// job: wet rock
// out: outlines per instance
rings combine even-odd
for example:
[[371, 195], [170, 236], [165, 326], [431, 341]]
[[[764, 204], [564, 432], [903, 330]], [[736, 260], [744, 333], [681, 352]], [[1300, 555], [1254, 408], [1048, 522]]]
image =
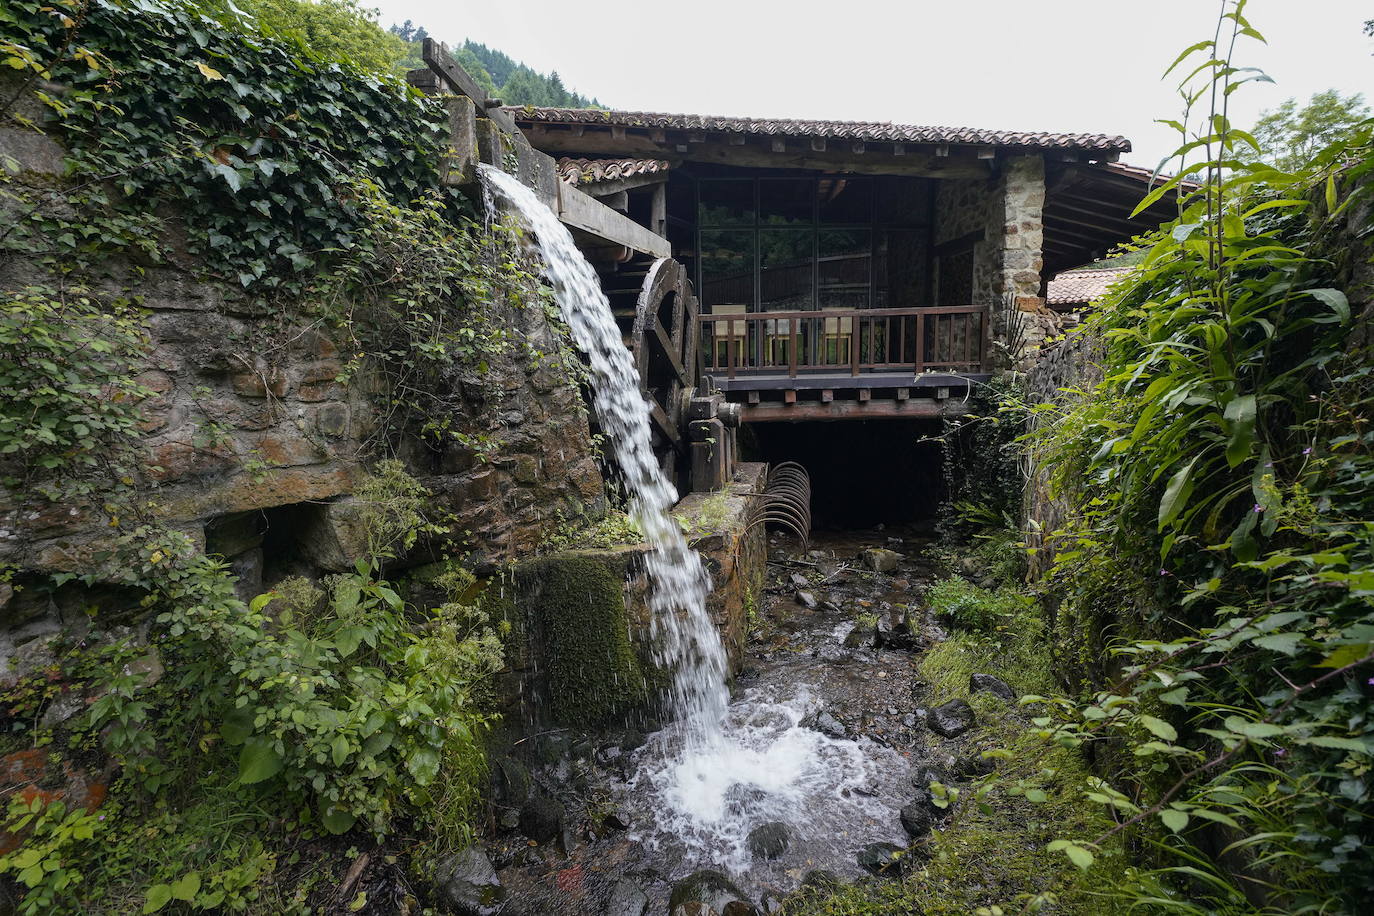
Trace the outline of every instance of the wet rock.
[[902, 721], [904, 726], [908, 728], [913, 728], [917, 727], [918, 721], [917, 716], [913, 713], [904, 715]]
[[932, 731], [949, 738], [957, 737], [968, 731], [975, 723], [975, 713], [966, 700], [955, 699], [934, 708], [929, 712], [928, 725]]
[[783, 822], [769, 822], [755, 828], [747, 835], [747, 845], [752, 855], [758, 858], [771, 860], [780, 857], [788, 848], [790, 841], [790, 829]]
[[882, 548], [869, 548], [862, 552], [863, 562], [872, 570], [882, 573], [890, 573], [896, 570], [899, 562], [904, 559], [903, 555], [894, 551]]
[[820, 602], [820, 609], [824, 610], [831, 613], [839, 613], [841, 610], [839, 606], [834, 602], [830, 600], [824, 600]]
[[818, 600], [812, 592], [806, 591], [797, 591], [795, 598], [796, 602], [802, 606], [810, 610], [814, 610], [819, 604]]
[[860, 623], [855, 625], [846, 636], [843, 644], [845, 648], [851, 649], [866, 648], [874, 645], [876, 641], [873, 628]]
[[613, 887], [603, 910], [603, 916], [644, 916], [648, 909], [650, 902], [648, 897], [642, 889], [632, 881], [622, 878]]
[[614, 830], [626, 830], [631, 826], [632, 821], [628, 812], [624, 809], [616, 808], [607, 813], [603, 821], [606, 826]]
[[901, 859], [904, 848], [892, 843], [880, 842], [870, 844], [857, 854], [857, 865], [872, 874], [884, 877], [899, 878], [903, 869]]
[[807, 577], [799, 573], [794, 572], [789, 577], [789, 581], [796, 587], [800, 589], [805, 589], [810, 586], [810, 582]]
[[535, 793], [530, 796], [520, 810], [519, 825], [521, 832], [533, 840], [543, 843], [562, 835], [565, 818], [564, 806], [559, 802], [541, 793]]
[[623, 750], [617, 745], [611, 745], [599, 749], [596, 756], [597, 761], [604, 765], [610, 764], [620, 760], [623, 756]]
[[874, 626], [874, 642], [877, 647], [886, 647], [893, 643], [894, 631], [886, 614], [879, 616]]
[[913, 787], [924, 792], [928, 790], [931, 783], [938, 782], [946, 785], [950, 780], [949, 774], [940, 767], [929, 764], [923, 764], [912, 768], [910, 780]]
[[514, 830], [519, 827], [520, 817], [518, 810], [511, 809], [506, 811], [501, 814], [498, 820], [499, 826], [506, 830]]
[[508, 756], [497, 757], [492, 766], [492, 780], [496, 802], [516, 809], [525, 803], [530, 791], [531, 779], [528, 768], [520, 761]]
[[829, 712], [822, 711], [802, 720], [802, 726], [819, 732], [833, 739], [843, 739], [848, 737], [848, 729]]
[[1016, 697], [1015, 693], [1006, 682], [995, 676], [987, 674], [975, 673], [970, 676], [970, 690], [975, 691], [985, 690], [1006, 701], [1014, 701]]
[[725, 874], [714, 870], [705, 869], [695, 872], [674, 884], [670, 895], [669, 910], [675, 916], [681, 907], [685, 913], [698, 914], [703, 912], [702, 907], [724, 916], [741, 916], [757, 912], [746, 896]]
[[784, 898], [772, 892], [765, 892], [761, 897], [759, 910], [764, 914], [782, 913], [784, 905]]
[[955, 777], [961, 779], [972, 779], [981, 777], [992, 773], [995, 768], [995, 763], [992, 759], [984, 758], [979, 752], [960, 756], [954, 763], [952, 770]]
[[443, 860], [436, 871], [435, 883], [440, 897], [452, 911], [460, 916], [495, 916], [504, 910], [507, 892], [502, 885], [491, 862], [485, 853], [477, 847], [470, 847]]
[[918, 798], [902, 808], [899, 814], [902, 827], [913, 840], [922, 838], [929, 833], [936, 819], [932, 807], [925, 798]]

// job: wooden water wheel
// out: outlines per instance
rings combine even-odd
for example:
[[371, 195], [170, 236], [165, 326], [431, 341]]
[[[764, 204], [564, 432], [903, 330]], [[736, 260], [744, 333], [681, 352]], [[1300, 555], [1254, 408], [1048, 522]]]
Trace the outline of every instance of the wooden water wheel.
[[[650, 405], [655, 450], [664, 469], [676, 480], [688, 451], [686, 432], [687, 406], [697, 381], [698, 304], [685, 268], [677, 260], [662, 258], [639, 265], [628, 265], [617, 274], [607, 290], [627, 348], [631, 351], [644, 394]], [[637, 288], [625, 282], [639, 280]]]

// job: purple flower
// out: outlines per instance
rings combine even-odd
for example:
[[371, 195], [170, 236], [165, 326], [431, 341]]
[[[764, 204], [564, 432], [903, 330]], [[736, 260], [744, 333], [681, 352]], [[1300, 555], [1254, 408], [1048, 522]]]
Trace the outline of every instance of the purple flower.
[[1303, 450], [1302, 454], [1305, 456], [1311, 454], [1313, 450], [1312, 447], [1308, 447]]
[[1171, 574], [1165, 569], [1162, 568], [1158, 571], [1160, 576], [1167, 576]]
[[1369, 685], [1374, 686], [1374, 677], [1370, 677], [1367, 681], [1368, 686]]
[[1253, 512], [1257, 513], [1261, 513], [1265, 511], [1265, 507], [1259, 504], [1255, 504], [1253, 508]]
[[1276, 757], [1282, 757], [1286, 755], [1286, 750], [1282, 748], [1276, 748], [1273, 752]]

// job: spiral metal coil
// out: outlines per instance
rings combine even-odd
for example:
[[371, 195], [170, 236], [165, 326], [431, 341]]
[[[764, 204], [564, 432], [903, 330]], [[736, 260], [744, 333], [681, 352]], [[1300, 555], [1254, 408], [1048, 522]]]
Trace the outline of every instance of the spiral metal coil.
[[752, 527], [757, 524], [774, 524], [796, 534], [805, 546], [808, 542], [811, 525], [811, 486], [808, 473], [802, 465], [793, 461], [786, 461], [776, 465], [770, 470], [764, 492], [755, 504], [753, 515], [747, 527]]

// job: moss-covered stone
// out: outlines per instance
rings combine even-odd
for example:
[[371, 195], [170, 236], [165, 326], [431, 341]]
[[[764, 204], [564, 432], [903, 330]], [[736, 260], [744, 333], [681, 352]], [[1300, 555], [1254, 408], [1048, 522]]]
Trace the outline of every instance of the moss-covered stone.
[[646, 700], [646, 677], [631, 641], [624, 589], [627, 550], [590, 553], [573, 552], [543, 557], [517, 565], [514, 573], [515, 595], [529, 629], [534, 664], [543, 676], [550, 718], [558, 724], [583, 727], [601, 726], [619, 718]]

